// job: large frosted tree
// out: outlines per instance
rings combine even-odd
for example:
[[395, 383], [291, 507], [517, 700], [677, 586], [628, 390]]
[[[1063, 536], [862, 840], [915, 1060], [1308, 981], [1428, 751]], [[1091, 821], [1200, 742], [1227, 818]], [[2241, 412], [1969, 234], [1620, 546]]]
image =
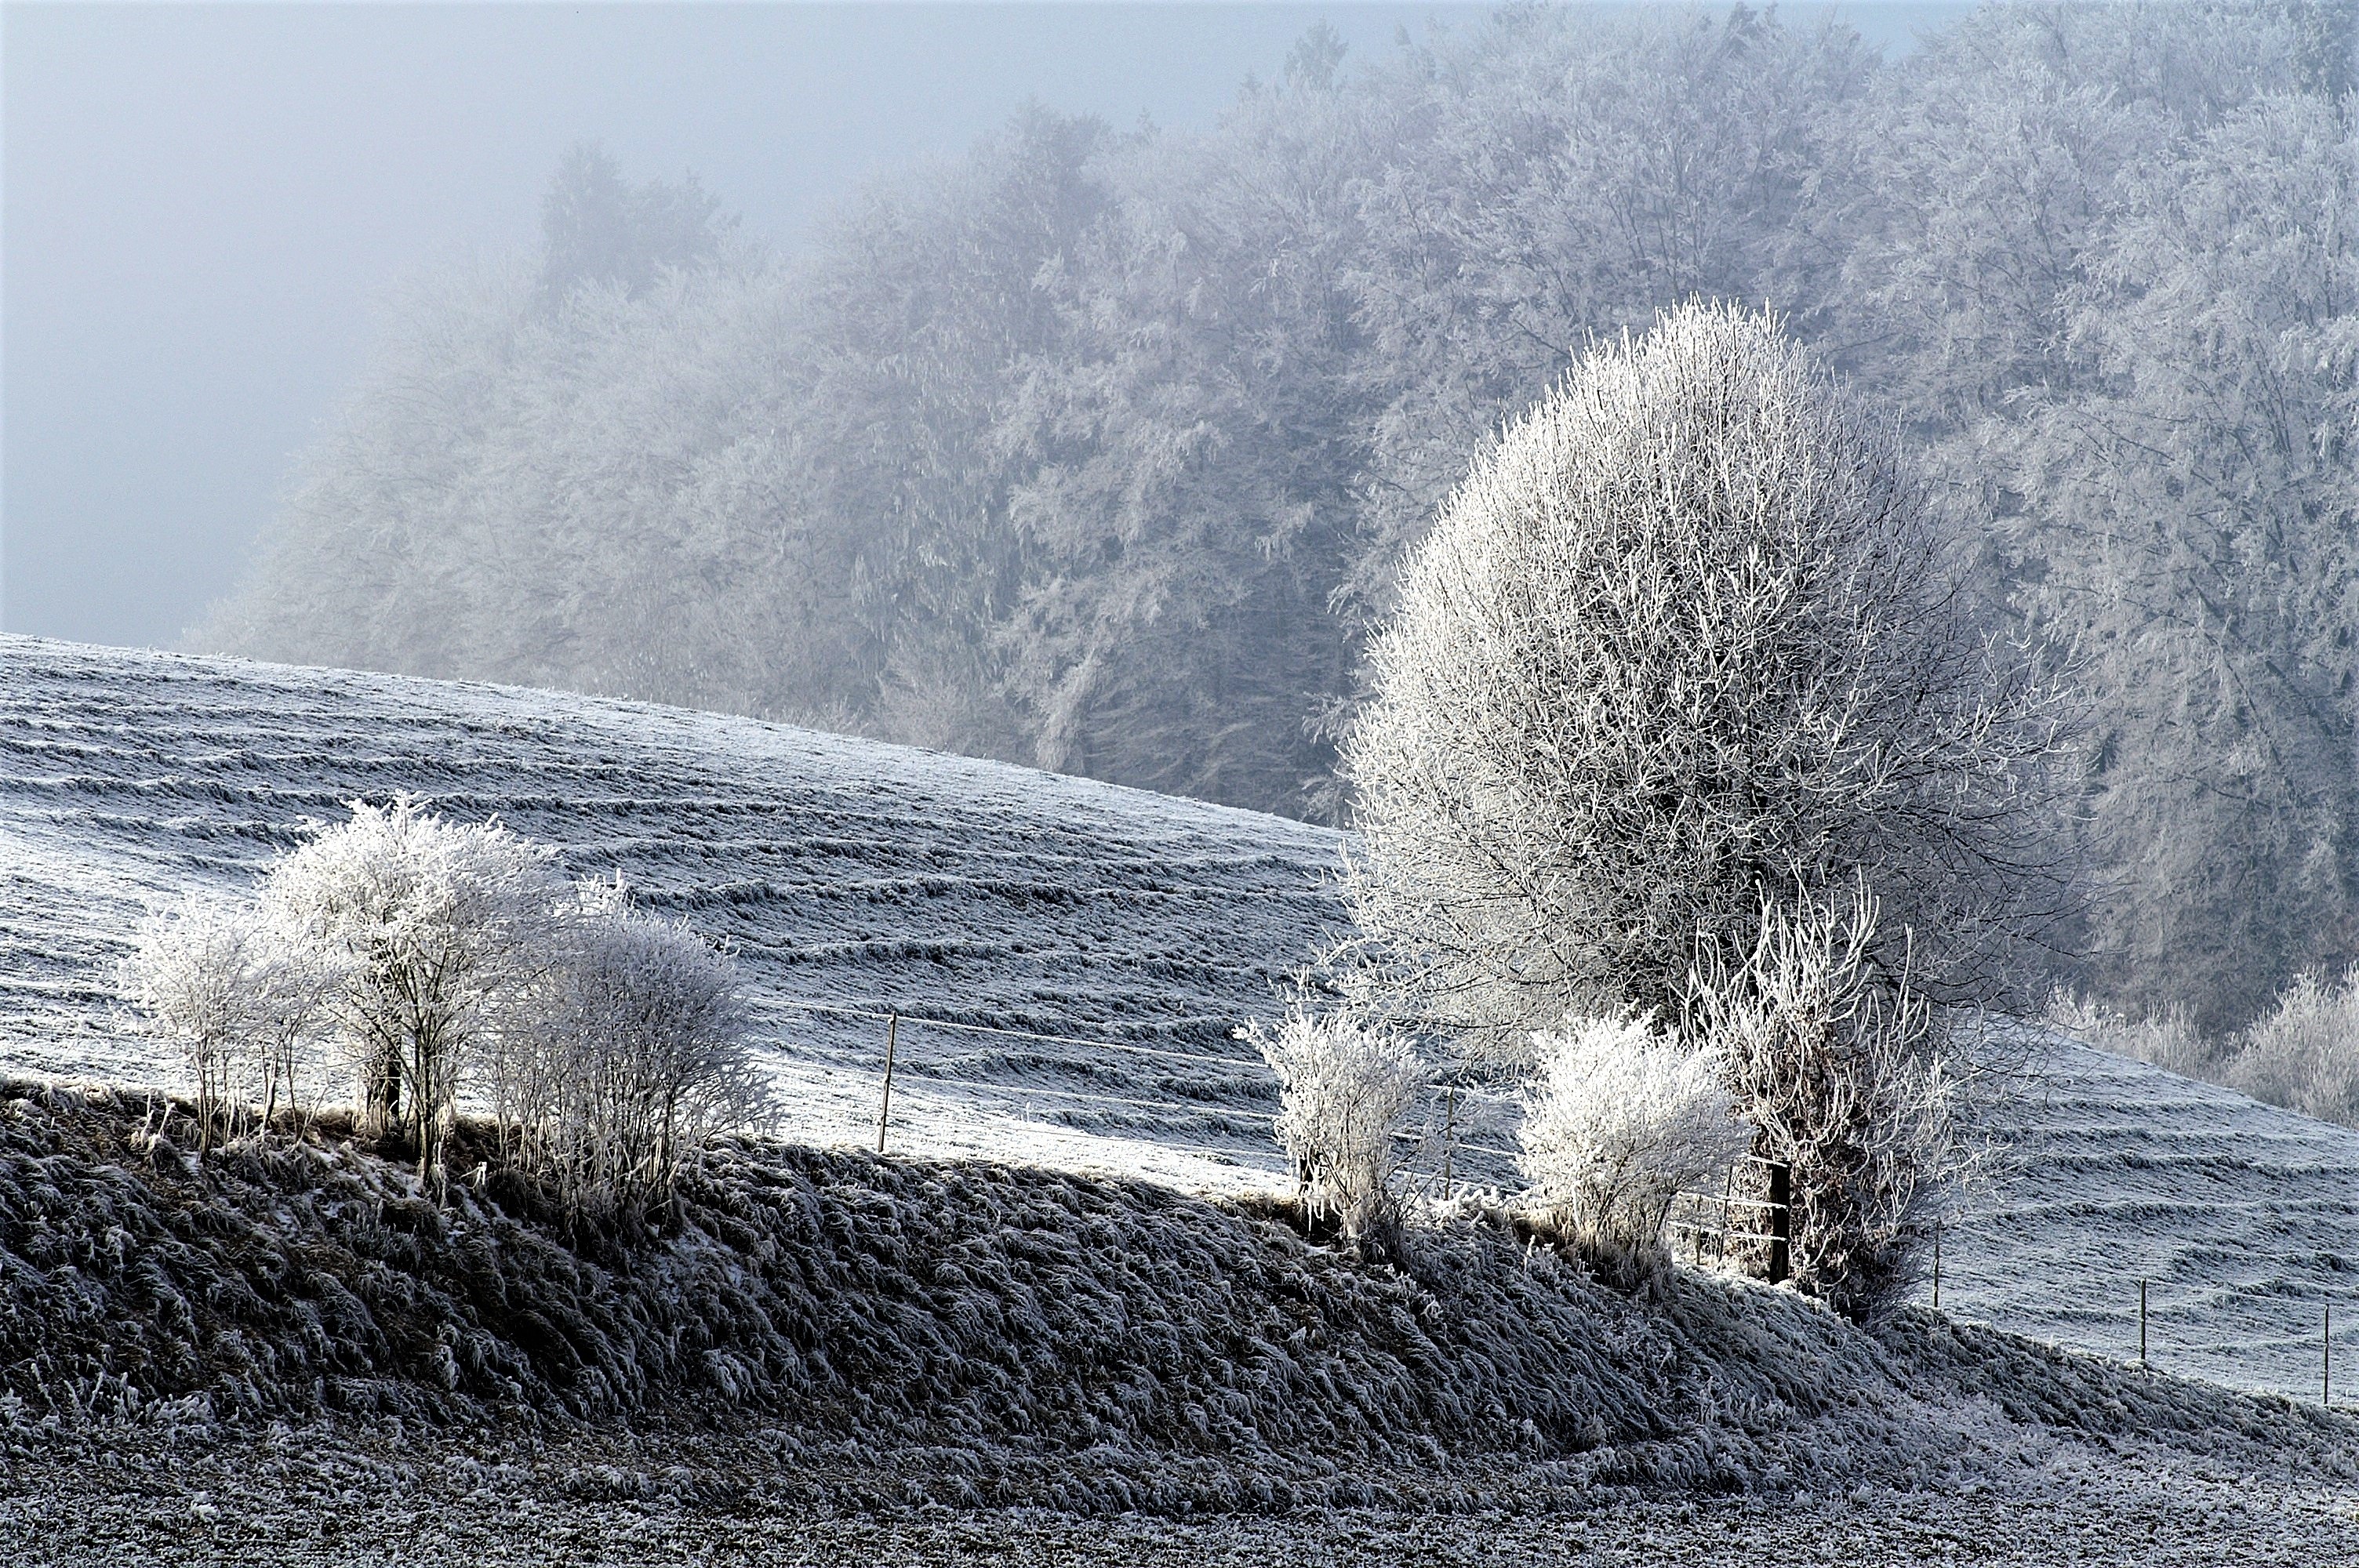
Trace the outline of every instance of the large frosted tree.
[[2070, 911], [2071, 888], [2049, 857], [2047, 767], [2066, 719], [2057, 691], [2002, 654], [1973, 620], [1942, 532], [1892, 444], [1770, 317], [1695, 304], [1667, 314], [1647, 335], [1600, 345], [1474, 469], [1405, 569], [1398, 613], [1370, 650], [1374, 693], [1344, 750], [1360, 841], [1348, 890], [1384, 994], [1419, 1022], [1465, 1032], [1506, 1051], [1570, 1011], [1686, 1013], [1696, 967], [1751, 952], [1764, 902], [1864, 886], [1886, 909], [1881, 959], [1900, 968], [1904, 931], [1920, 985], [1975, 999], [2004, 994], [2019, 946]]

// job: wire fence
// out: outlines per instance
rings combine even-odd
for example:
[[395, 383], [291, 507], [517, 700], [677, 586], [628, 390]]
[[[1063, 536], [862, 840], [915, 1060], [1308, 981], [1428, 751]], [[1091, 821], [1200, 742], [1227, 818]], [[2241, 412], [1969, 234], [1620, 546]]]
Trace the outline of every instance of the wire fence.
[[[1271, 1129], [1277, 1117], [1277, 1076], [1257, 1054], [1232, 1054], [928, 1016], [885, 1002], [770, 998], [770, 1006], [881, 1027], [881, 1043], [844, 1055], [875, 1075], [874, 1150], [888, 1152], [896, 1132], [896, 1077], [996, 1099], [1049, 1118], [1059, 1130], [1084, 1137], [1147, 1133], [1157, 1149], [1197, 1154], [1233, 1166], [1250, 1149], [1272, 1175], [1284, 1173]], [[1674, 1255], [1695, 1266], [1736, 1271], [1777, 1281], [1790, 1267], [1790, 1207], [1776, 1162], [1747, 1154], [1732, 1165], [1721, 1192], [1684, 1191], [1677, 1195], [1666, 1227]], [[904, 1029], [1086, 1051], [1082, 1062], [1056, 1055], [1037, 1064], [1060, 1072], [1086, 1073], [1103, 1054], [1245, 1077], [1265, 1106], [1188, 1098], [1185, 1091], [1207, 1086], [1175, 1081], [1171, 1096], [1151, 1098], [1034, 1081], [1011, 1084], [960, 1072], [973, 1064], [900, 1055]], [[1505, 1189], [1514, 1182], [1517, 1096], [1441, 1078], [1427, 1085], [1429, 1102], [1407, 1138], [1414, 1146], [1399, 1168], [1411, 1190], [1446, 1196], [1462, 1182]], [[2175, 1333], [2170, 1348], [2199, 1360], [2198, 1376], [2267, 1349], [2276, 1364], [2310, 1346], [2318, 1376], [2306, 1391], [2272, 1378], [2274, 1390], [2333, 1405], [2338, 1357], [2332, 1303], [2321, 1303], [2314, 1336], [2245, 1334], [2217, 1342]], [[2163, 1354], [2153, 1335], [2162, 1314], [2143, 1279], [2136, 1281], [2136, 1363], [2153, 1366]], [[1945, 1249], [1969, 1239], [1956, 1226], [1936, 1226], [1931, 1239], [1929, 1304], [1942, 1306]], [[2083, 1348], [2128, 1359], [2095, 1320], [2075, 1336]], [[1759, 1192], [1747, 1184], [1747, 1169], [1763, 1179]], [[2345, 1332], [2359, 1315], [2356, 1306], [2345, 1313]], [[1126, 1113], [1127, 1122], [1106, 1122], [1107, 1113]], [[2229, 1379], [2259, 1389], [2248, 1377]]]
[[[1117, 1130], [1082, 1122], [1075, 1114], [1104, 1109], [1144, 1113], [1162, 1146], [1234, 1159], [1236, 1144], [1194, 1141], [1184, 1135], [1208, 1122], [1248, 1123], [1266, 1150], [1277, 1153], [1270, 1130], [1278, 1117], [1277, 1076], [1257, 1054], [1226, 1054], [934, 1017], [880, 1002], [772, 998], [771, 1004], [811, 1014], [882, 1025], [886, 1042], [875, 1059], [879, 1075], [875, 1150], [886, 1152], [893, 1137], [892, 1086], [896, 1074], [917, 1077], [935, 1086], [1041, 1108], [1074, 1133], [1101, 1133]], [[907, 1029], [1012, 1040], [1218, 1070], [1223, 1076], [1244, 1076], [1268, 1103], [1259, 1107], [1189, 1097], [1184, 1091], [1203, 1086], [1175, 1083], [1176, 1095], [1154, 1099], [1034, 1081], [1013, 1083], [927, 1069], [945, 1064], [915, 1062], [898, 1054], [899, 1032]], [[1516, 1097], [1473, 1086], [1440, 1080], [1426, 1086], [1430, 1103], [1418, 1130], [1408, 1135], [1418, 1147], [1402, 1166], [1411, 1184], [1449, 1187], [1471, 1155], [1473, 1176], [1502, 1177], [1517, 1154], [1495, 1140], [1502, 1132], [1511, 1139]], [[1055, 1058], [1042, 1065], [1063, 1071], [1085, 1070], [1069, 1060]]]

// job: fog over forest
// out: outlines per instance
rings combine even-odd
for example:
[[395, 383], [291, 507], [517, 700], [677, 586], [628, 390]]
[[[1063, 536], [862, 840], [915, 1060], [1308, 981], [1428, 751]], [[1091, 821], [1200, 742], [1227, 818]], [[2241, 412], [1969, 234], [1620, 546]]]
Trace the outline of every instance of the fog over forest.
[[2089, 711], [2077, 842], [2097, 896], [2054, 976], [2136, 1014], [2182, 1005], [2210, 1030], [2241, 1024], [2300, 971], [2359, 960], [2359, 178], [2350, 0], [2121, 5], [1990, 5], [1893, 59], [1844, 27], [1746, 9], [1609, 13], [1520, 5], [1367, 56], [1317, 30], [1207, 129], [1154, 132], [1022, 106], [960, 160], [881, 181], [792, 254], [748, 240], [720, 189], [631, 178], [595, 145], [570, 153], [547, 187], [538, 251], [439, 273], [409, 291], [352, 401], [301, 462], [257, 570], [192, 645], [284, 660], [558, 687], [713, 708], [1024, 762], [1270, 812], [1348, 821], [1334, 747], [1402, 559], [1478, 455], [1600, 336], [1646, 329], [1658, 309], [1697, 297], [1768, 305], [1900, 427], [1956, 536], [1991, 636], [2078, 674]]

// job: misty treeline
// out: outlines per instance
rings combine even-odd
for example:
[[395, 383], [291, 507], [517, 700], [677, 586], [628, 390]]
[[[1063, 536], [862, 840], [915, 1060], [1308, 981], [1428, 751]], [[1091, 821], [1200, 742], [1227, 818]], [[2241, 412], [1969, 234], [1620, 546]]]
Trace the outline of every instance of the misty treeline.
[[303, 661], [571, 687], [790, 719], [1294, 815], [1339, 816], [1335, 760], [1403, 557], [1478, 459], [1584, 348], [1694, 296], [1768, 306], [1898, 425], [1966, 548], [1991, 634], [2072, 653], [2092, 707], [2079, 837], [2099, 895], [2058, 977], [2138, 1016], [2179, 1003], [2210, 1029], [2250, 1018], [2297, 972], [2359, 956], [2359, 276], [2351, 0], [2123, 6], [1990, 5], [1891, 61], [1843, 27], [1801, 27], [1749, 9], [1605, 15], [1524, 6], [1352, 61], [1321, 31], [1203, 132], [1124, 131], [1027, 107], [962, 159], [876, 185], [792, 257], [752, 243], [693, 181], [632, 184], [594, 148], [570, 157], [547, 196], [542, 254], [422, 279], [400, 301], [375, 367], [295, 475], [257, 575], [197, 636], [206, 647]]

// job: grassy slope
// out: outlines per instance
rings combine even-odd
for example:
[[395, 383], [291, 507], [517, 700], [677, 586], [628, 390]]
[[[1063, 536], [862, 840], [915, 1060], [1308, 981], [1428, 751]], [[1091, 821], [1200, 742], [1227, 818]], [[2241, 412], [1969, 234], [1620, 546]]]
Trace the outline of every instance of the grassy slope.
[[1999, 1463], [2032, 1432], [2154, 1438], [2348, 1485], [2359, 1424], [2288, 1403], [2152, 1377], [1919, 1314], [1871, 1336], [1783, 1293], [1681, 1275], [1654, 1303], [1634, 1303], [1479, 1214], [1419, 1230], [1399, 1270], [1309, 1245], [1283, 1222], [1145, 1184], [977, 1163], [900, 1162], [768, 1143], [730, 1146], [690, 1192], [677, 1230], [659, 1238], [572, 1244], [524, 1213], [459, 1190], [438, 1207], [403, 1170], [348, 1143], [218, 1151], [200, 1160], [159, 1138], [147, 1100], [15, 1084], [0, 1097], [0, 1411], [21, 1436], [138, 1422], [247, 1424], [321, 1415], [544, 1430], [614, 1422], [760, 1438], [791, 1465], [884, 1467], [908, 1490], [954, 1501], [1033, 1499], [1118, 1509], [1189, 1498], [1232, 1506], [1453, 1494], [1512, 1473], [1536, 1485], [1702, 1487], [1932, 1483]]
[[[0, 887], [0, 1062], [19, 1070], [138, 1083], [168, 1082], [172, 1065], [113, 1021], [108, 974], [147, 904], [193, 885], [247, 886], [307, 817], [340, 816], [346, 800], [413, 791], [462, 820], [492, 816], [556, 847], [575, 873], [623, 872], [647, 902], [736, 946], [798, 1138], [822, 1142], [873, 1135], [882, 1027], [796, 1010], [815, 1000], [1211, 1055], [1203, 1064], [905, 1027], [896, 1098], [901, 1147], [1156, 1172], [1172, 1179], [1213, 1184], [1271, 1159], [1263, 1114], [1275, 1107], [1266, 1070], [1230, 1033], [1239, 1019], [1276, 1011], [1280, 986], [1334, 927], [1334, 834], [1301, 824], [1027, 770], [714, 715], [526, 690], [158, 654], [0, 636], [0, 844], [15, 874]], [[1088, 1095], [1149, 1100], [1147, 1108], [1106, 1108]]]

